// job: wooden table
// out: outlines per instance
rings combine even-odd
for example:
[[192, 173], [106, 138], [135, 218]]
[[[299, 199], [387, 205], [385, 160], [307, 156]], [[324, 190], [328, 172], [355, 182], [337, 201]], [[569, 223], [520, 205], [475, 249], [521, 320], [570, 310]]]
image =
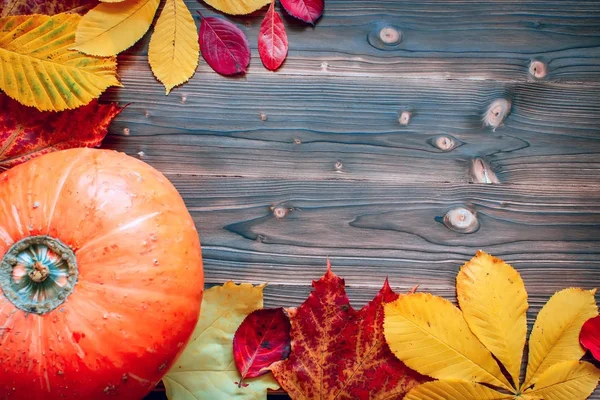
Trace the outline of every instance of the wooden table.
[[[251, 66], [246, 76], [226, 78], [214, 73], [202, 59], [194, 79], [166, 96], [147, 65], [147, 37], [118, 59], [124, 88], [109, 91], [103, 99], [131, 104], [114, 122], [104, 146], [139, 157], [165, 173], [181, 193], [201, 233], [207, 286], [227, 281], [269, 283], [265, 291], [265, 306], [298, 306], [307, 295], [312, 280], [325, 273], [325, 259], [330, 257], [335, 272], [345, 278], [353, 305], [361, 306], [376, 293], [387, 276], [396, 290], [405, 291], [419, 283], [420, 290], [455, 299], [455, 273], [479, 248], [507, 260], [521, 272], [529, 293], [529, 321], [556, 290], [572, 286], [591, 288], [600, 286], [600, 2], [588, 1], [473, 1], [327, 0], [325, 15], [314, 28], [285, 17], [290, 43], [289, 57], [277, 74], [264, 70], [258, 57], [256, 41], [262, 13], [232, 19], [248, 34], [252, 49]], [[470, 234], [448, 228], [441, 219], [450, 210], [463, 207], [473, 213], [480, 227]], [[510, 114], [496, 130], [481, 122], [490, 104], [501, 98], [511, 103]], [[207, 16], [217, 13], [194, 0], [187, 5]], [[411, 114], [407, 125], [400, 118], [403, 112]]]

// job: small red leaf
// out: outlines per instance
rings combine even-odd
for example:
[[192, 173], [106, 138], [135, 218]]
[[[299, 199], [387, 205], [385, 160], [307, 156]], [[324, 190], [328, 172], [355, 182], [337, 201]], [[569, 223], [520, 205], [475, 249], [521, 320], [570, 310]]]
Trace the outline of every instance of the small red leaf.
[[272, 363], [286, 359], [290, 351], [290, 322], [282, 307], [274, 309], [262, 309], [254, 311], [246, 317], [234, 335], [233, 344], [233, 349], [236, 365], [243, 379], [257, 377], [268, 372], [268, 368]]
[[214, 71], [223, 75], [232, 75], [240, 73], [245, 73], [250, 61], [250, 52], [248, 40], [242, 30], [232, 23], [224, 19], [213, 17], [203, 17], [201, 23], [199, 35], [199, 41], [202, 54], [204, 58]]
[[580, 334], [580, 342], [582, 346], [586, 349], [590, 351], [595, 359], [600, 361], [600, 315], [587, 320], [583, 325]]
[[275, 2], [273, 1], [261, 25], [258, 40], [258, 48], [261, 60], [267, 69], [273, 71], [280, 67], [287, 55], [288, 49], [288, 40], [284, 24], [280, 16], [275, 10], [274, 6]]
[[0, 170], [7, 169], [41, 155], [54, 151], [77, 147], [94, 147], [100, 145], [107, 133], [109, 124], [123, 109], [114, 103], [108, 104], [99, 104], [96, 100], [85, 106], [72, 110], [68, 110], [61, 112], [41, 112], [35, 109], [24, 106], [0, 93]]
[[289, 14], [301, 20], [314, 25], [315, 22], [322, 16], [324, 9], [324, 0], [280, 0], [281, 4]]

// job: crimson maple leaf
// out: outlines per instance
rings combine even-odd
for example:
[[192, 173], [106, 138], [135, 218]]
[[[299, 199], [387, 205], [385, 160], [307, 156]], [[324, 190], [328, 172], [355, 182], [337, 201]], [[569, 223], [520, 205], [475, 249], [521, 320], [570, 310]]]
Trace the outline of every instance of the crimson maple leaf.
[[291, 325], [291, 351], [289, 359], [272, 364], [270, 369], [279, 383], [292, 399], [320, 399], [353, 400], [400, 399], [413, 387], [429, 379], [408, 368], [391, 353], [383, 335], [383, 304], [397, 299], [399, 295], [393, 292], [387, 281], [373, 300], [358, 311], [353, 309], [345, 292], [344, 280], [335, 275], [328, 263], [328, 271], [320, 280], [312, 282], [314, 289], [306, 300], [299, 308], [289, 310]]

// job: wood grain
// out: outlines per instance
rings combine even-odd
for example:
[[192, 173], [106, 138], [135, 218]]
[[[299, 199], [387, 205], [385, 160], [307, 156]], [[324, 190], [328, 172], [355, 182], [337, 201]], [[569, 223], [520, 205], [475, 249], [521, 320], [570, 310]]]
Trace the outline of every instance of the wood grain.
[[[110, 92], [103, 98], [130, 104], [113, 125], [106, 146], [133, 154], [143, 152], [145, 160], [167, 173], [182, 173], [206, 176], [235, 176], [256, 178], [343, 179], [407, 182], [473, 182], [470, 170], [474, 159], [483, 158], [501, 182], [524, 184], [585, 184], [595, 180], [600, 172], [600, 85], [579, 85], [556, 83], [518, 83], [393, 80], [378, 78], [259, 76], [250, 74], [242, 79], [226, 79], [213, 73], [199, 74], [189, 83], [166, 98], [145, 64], [131, 63], [123, 66], [121, 72], [126, 89]], [[482, 118], [491, 102], [498, 98], [506, 98], [512, 102], [511, 111], [503, 125], [494, 130], [483, 126]], [[453, 137], [458, 147], [446, 153], [431, 145], [441, 135]], [[407, 127], [399, 124], [397, 115], [406, 108], [413, 112]]]
[[[351, 285], [378, 287], [387, 276], [408, 288], [420, 283], [425, 290], [452, 289], [458, 268], [480, 248], [500, 257], [521, 270], [525, 280], [538, 293], [548, 294], [567, 286], [600, 287], [600, 192], [597, 187], [527, 187], [515, 185], [403, 185], [379, 182], [260, 180], [191, 177], [184, 175], [168, 175], [184, 198], [201, 234], [207, 283], [218, 283], [229, 279], [259, 283], [306, 285], [323, 272], [326, 257], [330, 258], [338, 273]], [[469, 207], [476, 214], [481, 228], [473, 234], [460, 234], [449, 229], [438, 221], [448, 210], [457, 206]], [[274, 213], [275, 208], [284, 210], [283, 214]]]

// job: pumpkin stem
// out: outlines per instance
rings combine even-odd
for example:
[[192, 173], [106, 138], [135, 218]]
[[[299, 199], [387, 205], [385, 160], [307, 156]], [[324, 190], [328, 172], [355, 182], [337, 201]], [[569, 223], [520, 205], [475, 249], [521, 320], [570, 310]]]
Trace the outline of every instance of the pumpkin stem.
[[42, 315], [51, 311], [60, 306], [73, 291], [78, 278], [78, 272], [75, 254], [70, 248], [55, 238], [47, 236], [32, 236], [23, 239], [12, 245], [0, 262], [0, 288], [5, 296], [18, 308], [26, 312]]
[[50, 274], [50, 272], [49, 268], [45, 265], [38, 261], [36, 261], [33, 265], [33, 269], [28, 274], [30, 278], [33, 282], [40, 283], [44, 281]]

